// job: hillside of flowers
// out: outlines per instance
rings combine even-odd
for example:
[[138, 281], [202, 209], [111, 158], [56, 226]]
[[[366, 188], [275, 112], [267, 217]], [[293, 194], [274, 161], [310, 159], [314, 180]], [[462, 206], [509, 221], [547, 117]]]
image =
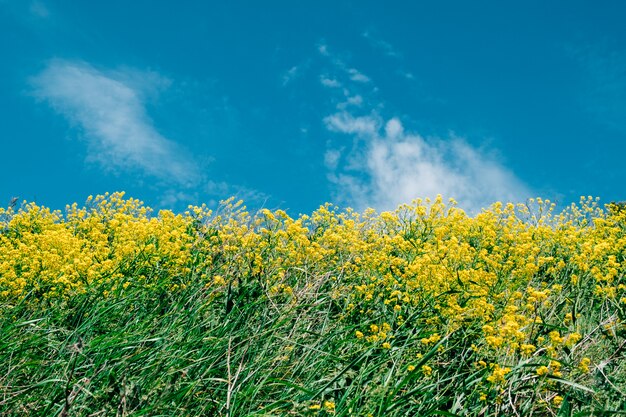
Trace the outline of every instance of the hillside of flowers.
[[293, 218], [280, 209], [248, 212], [242, 202], [225, 201], [213, 212], [205, 206], [191, 207], [183, 213], [155, 212], [137, 200], [115, 193], [89, 198], [84, 206], [73, 204], [60, 213], [32, 203], [0, 209], [0, 415], [83, 416], [414, 416], [570, 416], [626, 414], [626, 210], [620, 205], [603, 205], [589, 197], [559, 213], [550, 202], [538, 199], [515, 205], [498, 203], [470, 217], [453, 202], [418, 200], [388, 212], [342, 210], [328, 203], [309, 215]]

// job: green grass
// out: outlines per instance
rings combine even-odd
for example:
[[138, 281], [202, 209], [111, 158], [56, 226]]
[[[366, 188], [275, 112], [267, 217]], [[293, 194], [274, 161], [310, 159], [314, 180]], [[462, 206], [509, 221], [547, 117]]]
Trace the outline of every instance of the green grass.
[[[225, 303], [214, 299], [203, 286], [193, 284], [178, 292], [131, 290], [117, 298], [103, 298], [95, 292], [75, 296], [65, 301], [47, 301], [34, 310], [28, 298], [0, 316], [0, 390], [0, 408], [2, 416], [198, 416], [365, 415], [382, 416], [432, 415], [498, 415], [498, 410], [476, 400], [485, 371], [480, 369], [470, 371], [463, 365], [475, 361], [470, 345], [481, 331], [470, 326], [459, 330], [437, 344], [415, 364], [418, 369], [437, 355], [441, 371], [436, 378], [424, 378], [419, 371], [407, 372], [403, 360], [416, 338], [421, 338], [420, 322], [432, 312], [418, 310], [397, 333], [393, 349], [385, 350], [360, 343], [353, 337], [355, 327], [337, 318], [340, 310], [331, 296], [333, 287], [319, 281], [310, 293], [300, 293], [299, 303], [278, 303], [262, 296], [256, 300], [235, 299], [233, 309], [227, 313]], [[604, 388], [616, 398], [611, 404], [616, 412], [626, 413], [617, 391], [624, 388], [624, 380]], [[624, 374], [624, 364], [612, 362], [603, 372], [615, 376]], [[574, 389], [572, 397], [592, 405], [591, 396], [583, 389]], [[335, 403], [334, 413], [324, 409], [325, 400]], [[308, 408], [316, 404], [322, 406], [320, 411]], [[590, 414], [589, 407], [585, 415], [610, 415], [606, 413]], [[571, 415], [564, 407], [561, 415]]]
[[[528, 239], [538, 248], [534, 256], [554, 258], [547, 265], [557, 265], [560, 258], [568, 262], [564, 268], [550, 272], [547, 267], [516, 281], [510, 269], [497, 268], [497, 280], [484, 295], [474, 277], [491, 267], [472, 256], [470, 265], [456, 265], [454, 248], [437, 258], [437, 244], [431, 252], [433, 265], [441, 266], [445, 259], [456, 272], [438, 294], [420, 290], [422, 275], [405, 284], [413, 298], [395, 310], [397, 282], [383, 278], [412, 264], [396, 262], [403, 256], [412, 261], [422, 256], [428, 235], [404, 252], [382, 238], [379, 250], [360, 271], [348, 267], [367, 250], [348, 252], [361, 238], [348, 241], [330, 233], [326, 244], [342, 248], [320, 261], [292, 266], [273, 252], [282, 254], [282, 244], [276, 242], [261, 252], [265, 263], [285, 268], [265, 283], [254, 261], [235, 252], [229, 257], [222, 254], [223, 241], [215, 243], [216, 252], [192, 253], [189, 273], [174, 276], [165, 272], [163, 257], [141, 263], [143, 252], [120, 264], [121, 279], [98, 281], [62, 295], [50, 295], [40, 288], [0, 303], [0, 416], [393, 416], [597, 416], [626, 415], [626, 316], [623, 265], [610, 286], [622, 295], [606, 297], [596, 291], [600, 282], [587, 272], [574, 282], [575, 262], [571, 260], [587, 240], [581, 232], [580, 245], [550, 242], [549, 228], [536, 230], [543, 233]], [[531, 355], [523, 355], [518, 348], [497, 349], [486, 342], [486, 322], [504, 332], [513, 314], [515, 292], [521, 293], [516, 311], [532, 316], [524, 338], [538, 346]], [[626, 223], [620, 220], [610, 241], [622, 243], [603, 246], [622, 265], [626, 263]], [[454, 316], [453, 312], [483, 296], [494, 310], [488, 314]], [[540, 344], [556, 329], [563, 335], [579, 332], [583, 338], [569, 347], [566, 342]], [[392, 337], [368, 341], [378, 330], [367, 333], [371, 325], [390, 323]], [[558, 360], [564, 378], [537, 374], [537, 370]], [[482, 229], [468, 229], [466, 237], [472, 245], [481, 248]], [[492, 382], [495, 366], [511, 367], [504, 381]], [[556, 288], [545, 302], [532, 301], [530, 293]], [[581, 357], [590, 357], [590, 373], [578, 370]], [[363, 235], [378, 237], [387, 232], [375, 228]], [[435, 344], [422, 341], [438, 333], [442, 336]], [[516, 249], [514, 242], [501, 251], [507, 256]], [[514, 268], [523, 268], [527, 258], [521, 256]], [[217, 273], [225, 281], [218, 286], [213, 280]], [[374, 283], [373, 289], [361, 292], [356, 289]], [[290, 253], [297, 255], [304, 249], [296, 245]], [[349, 227], [346, 236], [358, 236]], [[254, 253], [256, 243], [244, 249]], [[401, 239], [418, 239], [408, 234]]]
[[[49, 303], [35, 314], [25, 303], [12, 308], [11, 315], [2, 315], [0, 325], [3, 337], [0, 343], [1, 384], [3, 393], [0, 403], [1, 415], [121, 415], [232, 415], [301, 415], [309, 409], [307, 405], [332, 400], [342, 407], [358, 409], [362, 402], [358, 398], [379, 375], [381, 367], [392, 369], [394, 364], [381, 362], [371, 351], [355, 344], [350, 332], [335, 320], [333, 301], [323, 294], [296, 306], [272, 304], [266, 301], [238, 304], [227, 314], [223, 304], [212, 302], [203, 287], [188, 286], [183, 292], [157, 294], [131, 290], [119, 299], [105, 299], [87, 294], [59, 304]], [[389, 388], [383, 385], [378, 389], [381, 402]]]
[[77, 295], [66, 302], [51, 302], [35, 311], [25, 302], [1, 316], [0, 328], [3, 336], [0, 345], [1, 385], [3, 396], [0, 400], [2, 415], [229, 415], [280, 415], [291, 408], [298, 415], [297, 405], [309, 400], [335, 399], [341, 381], [332, 374], [346, 371], [342, 369], [350, 362], [355, 366], [364, 360], [354, 361], [353, 357], [364, 356], [346, 337], [345, 328], [338, 328], [332, 312], [332, 301], [324, 295], [295, 307], [250, 301], [246, 304], [237, 304], [228, 314], [223, 303], [212, 302], [204, 287], [190, 286], [183, 291], [155, 293], [139, 290], [129, 291], [119, 298], [107, 300], [92, 294]]

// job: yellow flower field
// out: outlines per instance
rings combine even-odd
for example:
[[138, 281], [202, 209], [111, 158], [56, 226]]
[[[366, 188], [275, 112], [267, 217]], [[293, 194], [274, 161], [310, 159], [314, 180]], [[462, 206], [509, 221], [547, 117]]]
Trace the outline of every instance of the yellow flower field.
[[[203, 294], [203, 305], [225, 318], [245, 312], [248, 304], [259, 303], [277, 314], [300, 311], [324, 299], [326, 319], [319, 319], [319, 328], [307, 330], [323, 337], [328, 321], [345, 342], [334, 355], [354, 353], [354, 364], [369, 363], [374, 356], [380, 365], [379, 373], [364, 377], [357, 366], [344, 363], [337, 370], [318, 369], [311, 372], [337, 376], [324, 390], [305, 386], [304, 377], [288, 365], [308, 348], [294, 332], [277, 342], [273, 378], [302, 386], [300, 398], [283, 402], [273, 408], [275, 415], [403, 415], [426, 412], [418, 403], [428, 396], [434, 409], [460, 415], [560, 415], [597, 409], [624, 411], [619, 399], [626, 389], [624, 351], [626, 340], [626, 211], [615, 205], [603, 207], [589, 197], [557, 214], [552, 203], [538, 199], [519, 205], [497, 203], [471, 218], [452, 202], [416, 200], [389, 213], [342, 211], [328, 203], [311, 214], [293, 218], [280, 209], [248, 213], [242, 203], [229, 200], [213, 213], [205, 207], [192, 207], [179, 215], [166, 210], [155, 213], [136, 200], [124, 198], [123, 192], [90, 198], [84, 207], [68, 206], [63, 214], [28, 202], [18, 209], [0, 209], [0, 314], [9, 318], [18, 305], [32, 312], [51, 305], [62, 306], [88, 294], [113, 302], [137, 293], [181, 294], [193, 287]], [[259, 415], [272, 401], [252, 398]], [[223, 401], [213, 412], [229, 414], [231, 401]], [[229, 363], [229, 376], [220, 377], [230, 382], [240, 363]], [[349, 391], [359, 378], [372, 378], [356, 391]], [[12, 393], [10, 384], [0, 382], [0, 392]], [[350, 401], [344, 391], [361, 397]]]

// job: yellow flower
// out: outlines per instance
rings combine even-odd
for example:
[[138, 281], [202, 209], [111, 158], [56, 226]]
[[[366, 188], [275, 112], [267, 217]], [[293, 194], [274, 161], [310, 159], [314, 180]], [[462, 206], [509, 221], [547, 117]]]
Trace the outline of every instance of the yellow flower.
[[423, 365], [421, 368], [421, 369], [424, 374], [424, 375], [428, 376], [432, 375], [432, 371], [433, 371], [431, 367], [427, 365]]
[[560, 333], [556, 330], [552, 330], [548, 335], [553, 344], [562, 344], [564, 339], [560, 336]]
[[583, 358], [582, 358], [578, 366], [578, 368], [581, 372], [585, 373], [589, 373], [590, 371], [590, 367], [591, 361], [589, 358], [585, 357]]
[[493, 368], [493, 370], [492, 374], [488, 377], [487, 376], [487, 381], [491, 382], [492, 383], [501, 383], [505, 381], [505, 375], [510, 372], [510, 368], [506, 367], [501, 367], [497, 364], [495, 364]]
[[535, 352], [537, 347], [531, 344], [522, 344], [520, 348], [521, 352], [525, 355], [528, 356]]
[[408, 371], [411, 372], [415, 370], [415, 366], [413, 365], [408, 365], [407, 368]]
[[357, 330], [355, 333], [355, 334], [358, 340], [359, 339], [360, 339], [364, 337], [364, 334], [360, 331]]
[[572, 347], [579, 341], [583, 338], [582, 337], [579, 333], [575, 332], [570, 334], [569, 335], [565, 341], [565, 345], [571, 348]]

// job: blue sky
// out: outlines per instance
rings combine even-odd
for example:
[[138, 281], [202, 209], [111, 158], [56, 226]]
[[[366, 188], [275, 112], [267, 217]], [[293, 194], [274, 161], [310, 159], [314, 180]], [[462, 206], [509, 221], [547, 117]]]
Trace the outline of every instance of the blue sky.
[[626, 200], [624, 157], [626, 141], [626, 3], [615, 1], [592, 2], [410, 1], [271, 1], [193, 2], [134, 1], [78, 2], [44, 0], [0, 0], [0, 131], [3, 173], [0, 183], [0, 201], [4, 206], [15, 196], [59, 209], [72, 202], [84, 202], [88, 195], [122, 190], [154, 207], [181, 210], [189, 204], [215, 203], [234, 194], [252, 207], [286, 208], [292, 215], [311, 212], [326, 201], [362, 209], [370, 206], [383, 211], [416, 198], [441, 194], [455, 199], [471, 213], [497, 200], [520, 201], [539, 195], [565, 205], [589, 194], [605, 201]]

